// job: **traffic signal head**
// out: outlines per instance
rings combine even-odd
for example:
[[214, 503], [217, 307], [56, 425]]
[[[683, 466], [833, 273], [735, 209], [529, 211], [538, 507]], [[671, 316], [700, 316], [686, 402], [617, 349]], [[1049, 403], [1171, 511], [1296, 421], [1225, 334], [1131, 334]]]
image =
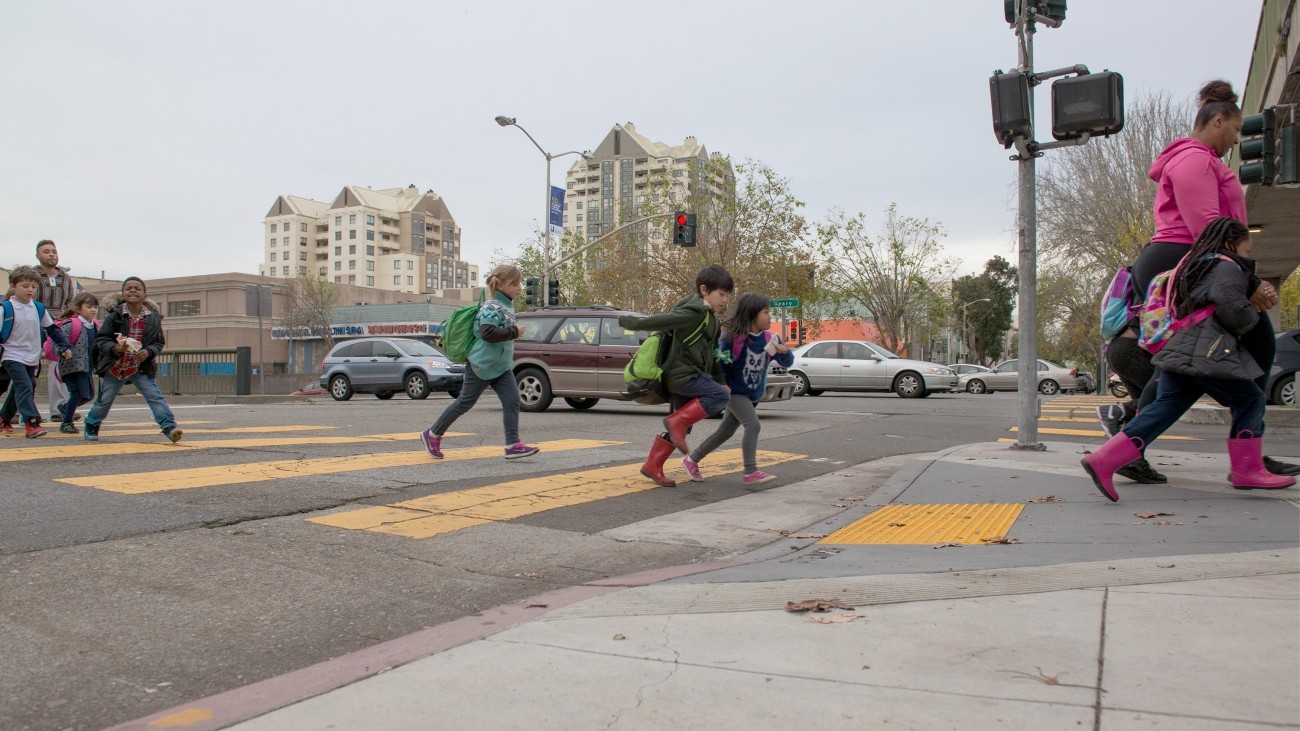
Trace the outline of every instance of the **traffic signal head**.
[[1107, 136], [1121, 131], [1124, 125], [1123, 91], [1122, 76], [1115, 72], [1103, 71], [1099, 73], [1083, 74], [1055, 81], [1052, 85], [1052, 136], [1058, 140], [1078, 139], [1085, 133], [1094, 136]]
[[688, 213], [684, 211], [679, 211], [674, 214], [674, 228], [673, 241], [677, 246], [686, 247], [692, 247], [696, 245], [696, 215]]
[[539, 304], [538, 291], [538, 277], [525, 277], [525, 303], [531, 307]]
[[1018, 19], [1019, 7], [1025, 4], [1030, 5], [1030, 13], [1046, 17], [1058, 27], [1065, 20], [1067, 0], [1004, 0], [1004, 18], [1008, 24], [1015, 26]]
[[1243, 116], [1239, 148], [1240, 164], [1238, 175], [1241, 183], [1249, 185], [1257, 183], [1266, 186], [1272, 185], [1277, 171], [1275, 137], [1276, 133], [1275, 114], [1273, 109], [1269, 108], [1257, 114]]
[[547, 285], [547, 306], [557, 306], [560, 304], [559, 299], [559, 279], [553, 278], [548, 280]]
[[1010, 148], [1017, 137], [1032, 138], [1032, 126], [1030, 114], [1030, 92], [1028, 76], [1015, 69], [1005, 73], [998, 71], [990, 79], [990, 88], [994, 131], [996, 139], [1006, 148]]
[[791, 321], [789, 324], [789, 335], [788, 339], [791, 341], [795, 341], [799, 340], [800, 330], [800, 323], [797, 321]]

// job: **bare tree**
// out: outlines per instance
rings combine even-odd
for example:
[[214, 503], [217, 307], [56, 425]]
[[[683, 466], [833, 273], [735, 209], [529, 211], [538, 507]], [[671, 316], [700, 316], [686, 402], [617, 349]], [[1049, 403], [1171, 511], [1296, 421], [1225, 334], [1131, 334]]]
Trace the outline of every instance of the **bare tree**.
[[930, 282], [949, 279], [956, 263], [944, 257], [940, 239], [945, 235], [941, 227], [928, 221], [899, 215], [896, 203], [885, 209], [885, 218], [878, 236], [868, 234], [865, 214], [846, 215], [842, 210], [832, 211], [824, 224], [818, 226], [819, 252], [824, 263], [823, 286], [835, 300], [837, 314], [850, 313], [873, 318], [886, 348], [896, 352], [908, 340], [910, 323], [923, 321], [933, 304]]
[[332, 311], [337, 297], [330, 282], [322, 277], [300, 275], [288, 281], [288, 308], [281, 320], [281, 325], [292, 330], [300, 329], [319, 336], [323, 339], [327, 352], [333, 348], [334, 342], [332, 331]]

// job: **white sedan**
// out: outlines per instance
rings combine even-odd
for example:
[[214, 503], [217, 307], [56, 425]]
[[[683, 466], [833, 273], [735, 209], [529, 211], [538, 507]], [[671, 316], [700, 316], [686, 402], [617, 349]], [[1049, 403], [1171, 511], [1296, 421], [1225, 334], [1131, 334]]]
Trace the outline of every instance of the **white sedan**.
[[[1018, 390], [1018, 359], [1012, 359], [995, 366], [991, 372], [970, 374], [962, 378], [966, 392], [977, 394], [1000, 390]], [[1052, 395], [1062, 391], [1071, 391], [1077, 388], [1077, 371], [1043, 360], [1038, 360], [1037, 390], [1044, 395]]]
[[788, 372], [796, 378], [795, 395], [816, 396], [825, 391], [891, 391], [906, 399], [924, 397], [935, 391], [951, 391], [957, 387], [958, 377], [949, 367], [936, 363], [901, 358], [875, 343], [853, 340], [834, 340], [808, 343], [793, 350], [796, 359]]

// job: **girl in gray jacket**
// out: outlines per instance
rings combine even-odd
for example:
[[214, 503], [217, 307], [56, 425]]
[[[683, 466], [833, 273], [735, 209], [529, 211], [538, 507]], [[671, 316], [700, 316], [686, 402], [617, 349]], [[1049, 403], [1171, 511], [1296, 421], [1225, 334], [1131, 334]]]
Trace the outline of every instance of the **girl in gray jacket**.
[[1160, 369], [1156, 401], [1141, 411], [1098, 451], [1086, 456], [1081, 463], [1099, 491], [1112, 502], [1119, 499], [1112, 480], [1116, 470], [1141, 457], [1142, 449], [1176, 422], [1201, 396], [1207, 394], [1231, 411], [1231, 431], [1227, 442], [1231, 465], [1230, 481], [1235, 489], [1277, 489], [1295, 485], [1294, 477], [1272, 474], [1263, 467], [1262, 438], [1264, 431], [1265, 396], [1254, 380], [1262, 373], [1254, 359], [1238, 350], [1238, 337], [1253, 328], [1260, 317], [1247, 292], [1255, 264], [1249, 257], [1252, 243], [1246, 226], [1233, 218], [1219, 217], [1208, 224], [1180, 264], [1172, 285], [1177, 319], [1213, 304], [1213, 315], [1192, 326], [1176, 332], [1151, 362]]

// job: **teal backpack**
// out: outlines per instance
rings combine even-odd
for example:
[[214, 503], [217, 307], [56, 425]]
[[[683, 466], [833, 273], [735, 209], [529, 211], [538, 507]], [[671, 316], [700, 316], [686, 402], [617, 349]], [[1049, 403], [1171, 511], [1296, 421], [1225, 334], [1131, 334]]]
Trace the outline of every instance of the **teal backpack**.
[[442, 344], [443, 352], [452, 363], [463, 364], [467, 362], [469, 353], [476, 339], [474, 324], [477, 316], [485, 300], [485, 290], [481, 290], [478, 303], [461, 307], [442, 323]]

